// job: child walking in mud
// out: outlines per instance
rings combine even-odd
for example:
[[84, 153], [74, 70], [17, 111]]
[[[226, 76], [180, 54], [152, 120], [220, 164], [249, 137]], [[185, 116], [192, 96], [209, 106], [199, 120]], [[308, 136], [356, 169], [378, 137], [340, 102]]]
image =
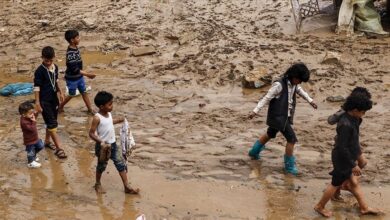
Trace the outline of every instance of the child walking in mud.
[[42, 166], [39, 162], [39, 158], [36, 155], [43, 149], [44, 145], [42, 141], [38, 136], [38, 131], [36, 125], [36, 118], [38, 113], [34, 111], [34, 107], [31, 101], [26, 101], [19, 105], [19, 112], [21, 116], [20, 119], [20, 126], [22, 130], [23, 136], [23, 141], [26, 148], [28, 164], [27, 166], [30, 168], [38, 168]]
[[[55, 53], [53, 47], [47, 46], [42, 49], [42, 63], [35, 72], [34, 77], [34, 85], [35, 101], [35, 105], [37, 112], [42, 112], [42, 114], [46, 127], [45, 147], [47, 147], [55, 151], [54, 155], [55, 154], [58, 158], [63, 159], [68, 158], [61, 146], [58, 134], [57, 133], [58, 121], [57, 123], [58, 109], [59, 101], [63, 101], [63, 94], [58, 84], [58, 66], [53, 63], [55, 57]], [[55, 147], [50, 144], [50, 138], [53, 140]]]
[[66, 84], [68, 88], [68, 95], [62, 103], [60, 104], [59, 111], [63, 112], [65, 106], [76, 94], [76, 90], [79, 91], [90, 114], [94, 115], [95, 113], [91, 106], [91, 103], [86, 90], [86, 86], [85, 82], [84, 77], [85, 76], [91, 79], [95, 78], [96, 76], [95, 74], [87, 72], [83, 70], [83, 63], [78, 46], [80, 42], [80, 37], [78, 31], [74, 30], [69, 30], [65, 32], [65, 38], [69, 45], [67, 49], [66, 56], [66, 65], [67, 67], [65, 72], [65, 76]]
[[127, 173], [127, 169], [126, 164], [122, 155], [121, 149], [117, 146], [115, 133], [114, 124], [120, 123], [124, 121], [124, 118], [117, 119], [113, 119], [111, 113], [113, 109], [113, 95], [110, 93], [105, 91], [101, 91], [97, 93], [94, 99], [95, 105], [99, 108], [99, 112], [95, 114], [93, 118], [89, 133], [90, 138], [96, 142], [95, 149], [95, 154], [97, 157], [96, 178], [96, 182], [94, 187], [97, 193], [104, 193], [101, 184], [101, 178], [103, 173], [106, 168], [109, 159], [113, 160], [115, 166], [122, 180], [124, 188], [124, 192], [130, 194], [138, 194], [140, 189], [135, 189], [131, 188], [128, 182]]
[[334, 147], [332, 151], [332, 159], [333, 169], [330, 173], [332, 176], [332, 181], [325, 190], [322, 197], [318, 203], [313, 209], [325, 217], [329, 217], [332, 216], [332, 212], [325, 209], [327, 202], [333, 197], [337, 190], [342, 188], [351, 192], [357, 200], [360, 208], [360, 212], [362, 215], [369, 214], [379, 214], [381, 211], [369, 207], [364, 199], [363, 193], [360, 186], [358, 176], [360, 176], [362, 172], [361, 168], [355, 163], [361, 153], [359, 138], [359, 129], [362, 119], [366, 112], [372, 108], [372, 101], [365, 96], [357, 95], [349, 96], [343, 106], [344, 112], [340, 117], [338, 121], [336, 130], [337, 134]]
[[311, 74], [305, 64], [301, 63], [297, 63], [290, 66], [282, 78], [274, 83], [268, 92], [258, 103], [254, 110], [249, 116], [251, 120], [264, 106], [269, 104], [267, 118], [267, 125], [269, 126], [267, 132], [260, 137], [254, 144], [249, 152], [249, 156], [253, 159], [259, 159], [260, 152], [265, 148], [265, 144], [272, 138], [275, 138], [277, 133], [280, 132], [283, 134], [287, 141], [284, 158], [284, 166], [286, 172], [294, 175], [298, 175], [298, 170], [295, 164], [294, 147], [297, 140], [294, 130], [292, 126], [296, 103], [296, 94], [304, 98], [313, 108], [317, 109], [317, 105], [313, 101], [313, 99], [298, 85], [304, 82], [308, 82]]
[[[361, 96], [365, 97], [370, 100], [371, 100], [371, 94], [366, 88], [362, 87], [355, 87], [349, 96]], [[341, 115], [343, 115], [345, 112], [343, 108], [343, 106], [340, 110], [328, 117], [328, 123], [331, 125], [333, 125], [337, 123], [340, 119]], [[367, 165], [367, 161], [363, 154], [362, 149], [360, 154], [357, 160], [359, 168], [362, 169]], [[335, 193], [333, 197], [332, 198], [333, 201], [343, 201], [343, 200], [342, 196], [341, 198], [340, 187]]]

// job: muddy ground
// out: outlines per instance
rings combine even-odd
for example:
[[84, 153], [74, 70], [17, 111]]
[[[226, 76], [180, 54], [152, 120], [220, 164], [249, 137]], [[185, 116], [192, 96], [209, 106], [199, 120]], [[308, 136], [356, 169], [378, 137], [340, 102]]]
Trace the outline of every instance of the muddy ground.
[[[107, 194], [97, 196], [93, 190], [95, 162], [93, 154], [94, 145], [87, 134], [91, 118], [87, 113], [81, 98], [71, 100], [59, 118], [59, 135], [70, 158], [63, 161], [57, 160], [49, 149], [40, 153], [43, 167], [36, 170], [29, 170], [26, 165], [26, 157], [19, 127], [18, 104], [33, 97], [1, 97], [0, 142], [0, 219], [133, 219], [143, 212], [147, 219], [321, 219], [312, 209], [331, 177], [327, 174], [331, 169], [330, 154], [336, 129], [326, 123], [327, 116], [339, 109], [341, 102], [327, 102], [326, 97], [340, 95], [345, 97], [355, 86], [366, 86], [371, 92], [376, 105], [366, 116], [361, 128], [361, 143], [369, 163], [363, 174], [362, 182], [369, 203], [384, 210], [388, 215], [361, 219], [389, 219], [390, 185], [389, 115], [390, 99], [390, 40], [385, 38], [347, 37], [334, 35], [335, 14], [328, 14], [303, 22], [304, 33], [297, 34], [288, 2], [279, 0], [191, 1], [170, 0], [62, 1], [8, 1], [0, 0], [0, 86], [14, 82], [31, 82], [34, 70], [40, 63], [40, 51], [43, 46], [50, 45], [56, 49], [58, 65], [63, 72], [67, 44], [63, 37], [65, 30], [76, 27], [81, 33], [81, 49], [86, 68], [98, 75], [94, 80], [86, 80], [92, 88], [90, 98], [103, 89], [112, 92], [115, 97], [114, 115], [125, 115], [130, 122], [138, 146], [128, 163], [131, 184], [142, 189], [140, 196], [130, 196], [123, 193], [120, 178], [111, 162], [102, 180]], [[319, 105], [318, 110], [314, 110], [300, 98], [297, 109], [295, 128], [299, 141], [296, 153], [299, 168], [304, 174], [299, 177], [285, 176], [281, 167], [285, 143], [281, 135], [269, 143], [260, 161], [251, 161], [247, 156], [248, 148], [265, 129], [266, 109], [252, 121], [246, 117], [269, 87], [256, 90], [242, 89], [241, 75], [261, 67], [267, 69], [271, 76], [281, 75], [294, 61], [304, 61], [312, 72], [311, 81], [303, 86]], [[344, 193], [346, 204], [330, 203], [329, 208], [336, 212], [335, 219], [360, 219], [355, 202], [349, 194]], [[340, 64], [320, 64], [327, 51], [337, 52], [342, 55]], [[152, 45], [157, 53], [138, 57], [132, 55], [135, 48]], [[40, 137], [44, 137], [43, 121], [39, 118]]]

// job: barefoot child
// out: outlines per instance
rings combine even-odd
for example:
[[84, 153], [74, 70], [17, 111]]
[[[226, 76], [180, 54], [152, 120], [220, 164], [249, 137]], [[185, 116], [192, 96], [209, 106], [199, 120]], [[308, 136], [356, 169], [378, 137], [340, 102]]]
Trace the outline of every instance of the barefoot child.
[[359, 138], [359, 127], [362, 121], [362, 118], [367, 111], [372, 108], [372, 102], [365, 96], [356, 95], [354, 96], [349, 96], [343, 106], [344, 111], [346, 112], [341, 115], [336, 127], [337, 134], [335, 142], [335, 146], [332, 152], [332, 159], [333, 169], [330, 173], [332, 176], [331, 184], [327, 187], [321, 199], [313, 209], [325, 217], [329, 217], [332, 216], [332, 212], [325, 209], [325, 206], [339, 188], [342, 187], [352, 193], [357, 200], [359, 205], [361, 214], [378, 214], [379, 211], [368, 206], [364, 199], [362, 191], [357, 177], [361, 175], [361, 168], [355, 163], [361, 153]]
[[42, 141], [38, 136], [38, 131], [36, 125], [36, 118], [38, 113], [35, 112], [33, 104], [29, 100], [19, 105], [19, 112], [21, 116], [20, 119], [20, 125], [23, 133], [23, 137], [24, 145], [26, 146], [28, 165], [29, 168], [38, 168], [42, 166], [38, 161], [37, 153], [43, 149], [44, 145]]
[[262, 135], [255, 143], [249, 152], [249, 156], [253, 159], [259, 159], [259, 153], [264, 149], [265, 145], [271, 138], [275, 138], [277, 133], [280, 132], [283, 134], [287, 141], [284, 158], [285, 169], [288, 174], [298, 175], [298, 170], [295, 164], [295, 158], [293, 154], [294, 146], [297, 141], [295, 133], [292, 126], [296, 103], [296, 94], [302, 97], [316, 110], [317, 106], [310, 97], [299, 85], [300, 83], [309, 81], [310, 73], [305, 64], [301, 63], [296, 63], [289, 68], [281, 79], [273, 83], [272, 86], [264, 98], [261, 99], [258, 104], [249, 117], [251, 120], [265, 105], [269, 104], [267, 118], [267, 122], [268, 128], [267, 133]]
[[[57, 133], [58, 121], [57, 123], [58, 110], [58, 106], [60, 101], [63, 101], [63, 94], [58, 84], [58, 66], [53, 63], [55, 57], [55, 53], [53, 47], [47, 46], [42, 49], [42, 63], [37, 69], [34, 74], [34, 84], [35, 102], [35, 106], [37, 111], [42, 113], [43, 118], [46, 125], [46, 131], [45, 146], [55, 150], [55, 154], [58, 158], [63, 159], [68, 158], [61, 146], [59, 137]], [[50, 146], [50, 138], [53, 140], [55, 147]], [[59, 101], [58, 97], [61, 99]]]
[[97, 93], [94, 100], [95, 104], [99, 109], [99, 112], [95, 114], [93, 118], [89, 133], [90, 138], [96, 142], [95, 149], [95, 154], [98, 159], [96, 171], [96, 177], [95, 190], [99, 193], [104, 193], [104, 192], [101, 186], [101, 177], [107, 165], [109, 159], [113, 160], [115, 166], [118, 171], [123, 183], [125, 193], [134, 194], [138, 194], [139, 189], [135, 189], [131, 188], [128, 182], [127, 175], [127, 167], [122, 155], [121, 148], [116, 145], [116, 139], [114, 125], [115, 124], [123, 122], [125, 120], [122, 118], [113, 120], [111, 113], [113, 106], [113, 94], [103, 91]]
[[[355, 87], [352, 91], [350, 95], [351, 96], [363, 96], [371, 100], [371, 94], [366, 88], [362, 87]], [[336, 124], [339, 120], [341, 116], [341, 115], [345, 113], [345, 112], [342, 107], [341, 109], [332, 115], [328, 117], [328, 122], [331, 126], [332, 125]], [[367, 161], [363, 154], [362, 150], [360, 151], [362, 152], [359, 156], [357, 160], [359, 166], [361, 170], [362, 169], [367, 165]], [[336, 192], [332, 198], [333, 201], [343, 201], [343, 197], [342, 199], [340, 192], [340, 189], [336, 191]]]
[[90, 114], [94, 114], [95, 113], [91, 107], [91, 103], [86, 90], [86, 86], [85, 82], [84, 77], [85, 76], [91, 79], [95, 78], [96, 74], [89, 73], [83, 70], [83, 64], [78, 46], [80, 41], [80, 37], [78, 31], [74, 30], [69, 30], [65, 32], [65, 38], [69, 44], [66, 55], [66, 65], [67, 67], [65, 72], [65, 76], [66, 84], [68, 88], [69, 94], [65, 99], [60, 105], [59, 110], [61, 112], [63, 111], [64, 107], [76, 94], [76, 90], [80, 90], [79, 91]]

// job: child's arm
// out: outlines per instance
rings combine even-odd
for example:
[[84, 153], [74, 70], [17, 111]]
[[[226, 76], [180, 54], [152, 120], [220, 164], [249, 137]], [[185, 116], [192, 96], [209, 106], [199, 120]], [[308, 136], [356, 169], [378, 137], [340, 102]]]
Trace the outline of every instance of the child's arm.
[[113, 119], [113, 124], [116, 124], [124, 122], [124, 117], [122, 116], [118, 116], [120, 117], [115, 117], [117, 118]]
[[93, 118], [89, 132], [89, 137], [97, 143], [101, 144], [103, 141], [96, 135], [96, 131], [97, 127], [98, 126], [100, 122], [100, 118], [98, 116], [94, 116]]
[[270, 101], [281, 93], [282, 89], [283, 89], [281, 84], [279, 82], [275, 82], [264, 97], [260, 100], [254, 110], [250, 113], [249, 118], [252, 119], [264, 106], [269, 104]]
[[58, 81], [59, 81], [57, 78], [56, 85], [56, 90], [59, 95], [60, 101], [61, 104], [64, 100], [64, 95], [60, 87]]
[[34, 88], [35, 102], [35, 108], [37, 112], [38, 113], [42, 112], [42, 108], [40, 104], [40, 93], [41, 79], [39, 74], [38, 71], [35, 71], [34, 76]]
[[308, 94], [308, 93], [305, 92], [301, 86], [297, 85], [296, 90], [297, 94], [303, 98], [315, 109], [317, 109], [317, 106], [313, 100]]
[[80, 74], [82, 74], [82, 75], [87, 77], [91, 79], [94, 79], [96, 76], [96, 74], [85, 72], [87, 71], [81, 70], [80, 69]]

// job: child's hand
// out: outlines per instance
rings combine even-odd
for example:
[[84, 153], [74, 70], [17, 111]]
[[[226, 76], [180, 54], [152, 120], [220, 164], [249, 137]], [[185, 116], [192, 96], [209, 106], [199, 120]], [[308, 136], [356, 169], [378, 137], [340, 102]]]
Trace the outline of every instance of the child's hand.
[[38, 113], [42, 112], [42, 108], [40, 104], [41, 103], [36, 103], [35, 106], [35, 108], [37, 112]]
[[248, 117], [250, 119], [254, 118], [256, 115], [256, 113], [255, 112], [251, 112]]
[[318, 107], [316, 103], [312, 102], [309, 104], [315, 109], [319, 108]]
[[361, 170], [359, 166], [355, 166], [352, 170], [353, 175], [356, 176], [360, 176], [361, 174]]
[[30, 118], [31, 121], [36, 122], [36, 119], [35, 114], [32, 114]]
[[96, 74], [90, 73], [86, 74], [85, 75], [90, 79], [94, 79], [96, 76]]

